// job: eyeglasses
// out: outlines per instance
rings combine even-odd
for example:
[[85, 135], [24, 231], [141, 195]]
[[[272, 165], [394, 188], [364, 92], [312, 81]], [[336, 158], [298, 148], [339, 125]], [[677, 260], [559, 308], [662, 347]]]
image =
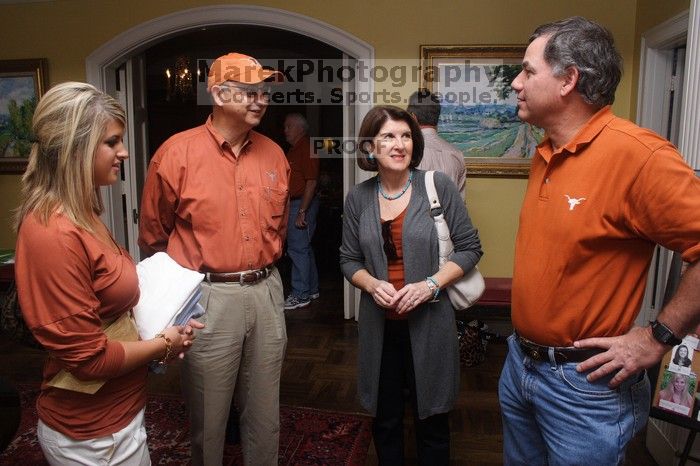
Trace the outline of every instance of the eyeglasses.
[[386, 221], [381, 223], [383, 243], [383, 249], [388, 260], [394, 261], [398, 259], [397, 250], [392, 238], [391, 229], [391, 225], [392, 221]]
[[267, 85], [252, 85], [248, 86], [244, 85], [230, 85], [222, 84], [218, 86], [223, 89], [227, 89], [236, 95], [240, 96], [248, 100], [254, 100], [256, 97], [262, 100], [270, 100], [271, 86]]

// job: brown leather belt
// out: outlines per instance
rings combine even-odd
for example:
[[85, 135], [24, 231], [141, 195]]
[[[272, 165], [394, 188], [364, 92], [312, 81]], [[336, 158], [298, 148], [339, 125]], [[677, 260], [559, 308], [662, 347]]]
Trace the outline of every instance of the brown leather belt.
[[227, 283], [253, 284], [267, 277], [272, 273], [273, 267], [272, 265], [260, 269], [243, 272], [228, 273], [216, 272], [205, 272], [205, 280], [210, 282]]
[[524, 354], [534, 360], [548, 362], [550, 362], [549, 353], [552, 348], [555, 362], [559, 364], [566, 363], [582, 362], [606, 350], [599, 348], [552, 347], [544, 346], [535, 343], [523, 338], [516, 334], [515, 336], [516, 340]]

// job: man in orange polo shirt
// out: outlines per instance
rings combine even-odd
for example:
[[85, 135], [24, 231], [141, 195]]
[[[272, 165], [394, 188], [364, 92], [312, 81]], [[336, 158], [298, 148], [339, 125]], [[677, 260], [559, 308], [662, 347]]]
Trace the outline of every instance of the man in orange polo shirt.
[[240, 429], [245, 465], [276, 465], [278, 461], [279, 426], [279, 382], [287, 339], [283, 307], [284, 301], [282, 282], [274, 264], [282, 255], [288, 212], [288, 189], [289, 167], [282, 149], [270, 139], [252, 130], [264, 116], [269, 100], [268, 80], [282, 80], [280, 72], [264, 70], [254, 58], [232, 52], [215, 60], [210, 69], [207, 88], [213, 102], [213, 112], [204, 125], [174, 135], [161, 146], [152, 159], [143, 193], [139, 244], [146, 253], [165, 251], [182, 266], [207, 273], [202, 287], [205, 329], [198, 333], [198, 351], [189, 353], [182, 366], [182, 385], [190, 416], [193, 465], [221, 465], [229, 407], [235, 390], [240, 416]]
[[[532, 35], [523, 62], [523, 69], [511, 85], [517, 93], [519, 118], [545, 129], [546, 137], [534, 153], [516, 241], [512, 299], [512, 321], [516, 333], [509, 339], [509, 352], [500, 378], [499, 391], [503, 419], [505, 464], [622, 464], [627, 443], [646, 423], [650, 397], [648, 380], [643, 370], [655, 364], [682, 337], [697, 326], [700, 311], [700, 181], [671, 144], [655, 134], [613, 115], [610, 108], [622, 70], [622, 61], [608, 30], [591, 21], [578, 17], [540, 26]], [[641, 304], [652, 254], [656, 243], [682, 253], [689, 265], [675, 298], [662, 310], [652, 327], [633, 327]]]

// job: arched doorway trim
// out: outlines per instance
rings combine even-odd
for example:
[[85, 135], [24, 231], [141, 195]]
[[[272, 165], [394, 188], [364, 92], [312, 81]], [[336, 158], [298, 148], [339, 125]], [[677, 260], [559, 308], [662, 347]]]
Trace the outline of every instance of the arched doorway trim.
[[[144, 22], [116, 36], [92, 52], [86, 59], [86, 71], [87, 81], [99, 88], [111, 93], [116, 91], [116, 69], [126, 63], [128, 68], [131, 64], [131, 59], [150, 47], [175, 35], [198, 28], [223, 25], [250, 25], [282, 29], [316, 39], [336, 48], [352, 59], [362, 60], [364, 67], [374, 68], [374, 47], [360, 39], [332, 25], [310, 17], [284, 10], [252, 5], [214, 5], [179, 11]], [[353, 137], [363, 117], [371, 107], [367, 102], [343, 107], [343, 138]], [[345, 195], [356, 182], [367, 178], [367, 173], [360, 171], [350, 158], [344, 160], [343, 191]], [[360, 293], [345, 280], [343, 305], [345, 318], [356, 318]], [[103, 192], [106, 200], [104, 218], [113, 231], [119, 224], [118, 213], [111, 208], [116, 197], [114, 190], [105, 188]], [[374, 96], [374, 84], [372, 80], [359, 80], [343, 84], [343, 92], [349, 91], [368, 96]], [[127, 101], [125, 106], [130, 107], [132, 103]], [[135, 129], [130, 127], [128, 133]]]
[[[142, 23], [118, 35], [92, 52], [86, 59], [86, 73], [88, 82], [100, 87], [106, 84], [106, 70], [158, 42], [170, 36], [189, 30], [201, 27], [238, 24], [264, 26], [287, 30], [311, 37], [335, 47], [352, 57], [365, 60], [369, 66], [373, 66], [374, 48], [360, 39], [332, 25], [307, 16], [279, 9], [250, 5], [215, 5], [179, 11]], [[358, 83], [358, 91], [370, 91], [374, 89], [361, 89], [362, 84], [371, 85], [371, 83]]]

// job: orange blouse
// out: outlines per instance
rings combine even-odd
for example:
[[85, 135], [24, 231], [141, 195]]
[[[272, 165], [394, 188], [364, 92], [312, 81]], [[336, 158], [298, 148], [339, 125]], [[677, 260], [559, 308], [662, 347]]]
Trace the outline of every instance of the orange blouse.
[[[19, 300], [24, 319], [36, 338], [49, 353], [43, 372], [43, 382], [37, 404], [38, 417], [51, 428], [77, 440], [97, 438], [117, 432], [129, 424], [145, 404], [146, 365], [119, 376], [125, 356], [122, 344], [108, 339], [101, 329], [102, 319], [111, 320], [132, 309], [139, 299], [139, 290], [135, 264], [125, 250], [116, 251], [60, 214], [54, 214], [44, 226], [31, 213], [22, 222], [17, 239], [15, 273]], [[63, 368], [82, 380], [109, 379], [94, 395], [50, 387], [46, 384]]]
[[[397, 260], [388, 260], [388, 280], [397, 291], [404, 287], [404, 267], [403, 260], [402, 239], [403, 221], [405, 216], [406, 208], [397, 217], [390, 221], [391, 238], [396, 249], [397, 256]], [[408, 314], [399, 314], [393, 309], [386, 310], [386, 318], [390, 320], [407, 320]]]

